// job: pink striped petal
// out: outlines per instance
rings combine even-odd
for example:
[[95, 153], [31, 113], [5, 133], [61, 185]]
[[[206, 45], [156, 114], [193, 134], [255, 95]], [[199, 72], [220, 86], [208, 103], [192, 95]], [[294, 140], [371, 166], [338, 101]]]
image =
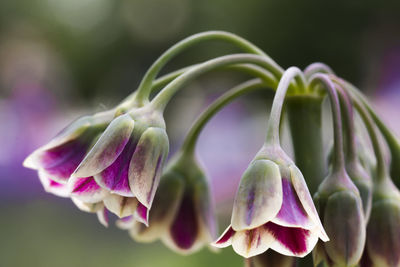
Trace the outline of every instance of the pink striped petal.
[[96, 180], [99, 185], [113, 193], [123, 196], [129, 197], [133, 197], [134, 195], [130, 189], [128, 173], [129, 171], [129, 165], [133, 154], [136, 147], [136, 143], [131, 138], [127, 144], [126, 144], [124, 149], [113, 163], [99, 174], [94, 176]]
[[223, 248], [227, 247], [232, 244], [233, 237], [236, 232], [234, 231], [230, 224], [227, 229], [224, 232], [212, 245], [219, 248]]
[[274, 250], [284, 255], [291, 256], [302, 257], [310, 253], [316, 244], [318, 240], [318, 234], [313, 233], [313, 231], [295, 227], [286, 227], [282, 226], [269, 222], [262, 227], [276, 240], [269, 246]]
[[51, 193], [57, 196], [62, 197], [69, 197], [69, 191], [66, 184], [59, 183], [51, 179], [49, 175], [43, 171], [39, 171], [38, 174], [39, 174], [39, 178], [46, 192]]
[[271, 221], [279, 225], [289, 227], [298, 227], [306, 229], [311, 229], [316, 228], [314, 224], [308, 217], [296, 193], [290, 180], [286, 178], [282, 178], [283, 200], [281, 208], [279, 212], [275, 218]]
[[141, 203], [139, 201], [138, 204], [134, 213], [134, 218], [138, 221], [148, 226], [149, 213], [149, 209]]
[[137, 199], [145, 206], [149, 209], [152, 204], [157, 187], [158, 187], [161, 175], [163, 163], [168, 153], [169, 147], [168, 137], [164, 129], [153, 127], [146, 130], [141, 136], [130, 163], [129, 172], [129, 181], [130, 187]]
[[319, 238], [325, 242], [329, 241], [329, 238], [324, 229], [321, 222], [312, 199], [306, 183], [302, 174], [298, 168], [294, 165], [289, 166], [292, 184], [302, 205], [308, 216], [313, 222], [317, 227]]
[[237, 231], [233, 237], [232, 246], [235, 252], [244, 257], [247, 258], [255, 256], [265, 252], [270, 246], [274, 241], [273, 237], [265, 228], [261, 226], [254, 229], [241, 231]]
[[99, 186], [96, 182], [93, 177], [79, 178], [74, 178], [76, 177], [69, 179], [68, 186], [72, 196], [84, 202], [91, 203], [95, 203], [103, 200], [108, 194], [107, 190], [105, 190]]
[[134, 123], [133, 119], [127, 114], [118, 117], [111, 122], [94, 146], [85, 157], [74, 173], [71, 175], [74, 177], [87, 177], [96, 175], [105, 169], [113, 163], [124, 149], [130, 139], [132, 131], [133, 131]]

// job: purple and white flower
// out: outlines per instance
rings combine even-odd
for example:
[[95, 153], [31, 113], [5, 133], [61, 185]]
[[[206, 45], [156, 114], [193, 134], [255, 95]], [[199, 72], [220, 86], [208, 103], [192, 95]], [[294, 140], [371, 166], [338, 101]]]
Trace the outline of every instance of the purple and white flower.
[[311, 252], [320, 237], [324, 242], [329, 240], [323, 228], [302, 174], [286, 154], [278, 147], [272, 148], [263, 148], [243, 174], [235, 200], [232, 214], [231, 223], [222, 235], [213, 245], [217, 247], [225, 247], [232, 245], [235, 252], [246, 258], [258, 255], [270, 249], [288, 256], [302, 257]]
[[216, 225], [211, 197], [209, 191], [208, 183], [204, 173], [195, 162], [184, 159], [180, 164], [174, 163], [162, 177], [158, 191], [154, 201], [154, 206], [150, 212], [149, 227], [146, 227], [131, 218], [127, 218], [119, 222], [119, 226], [125, 229], [129, 229], [133, 239], [139, 242], [150, 242], [161, 239], [166, 246], [177, 252], [184, 254], [192, 253], [202, 248], [205, 244], [209, 244], [215, 237], [215, 233]]

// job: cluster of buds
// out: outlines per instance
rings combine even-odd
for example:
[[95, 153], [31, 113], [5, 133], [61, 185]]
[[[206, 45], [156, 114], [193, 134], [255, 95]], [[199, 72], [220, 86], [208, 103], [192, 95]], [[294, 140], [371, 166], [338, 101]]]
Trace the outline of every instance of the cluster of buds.
[[[146, 242], [160, 240], [171, 249], [182, 254], [193, 253], [208, 244], [211, 248], [232, 246], [234, 251], [246, 259], [246, 266], [351, 266], [400, 266], [400, 192], [390, 178], [388, 161], [380, 142], [381, 132], [389, 147], [393, 160], [390, 165], [398, 166], [396, 160], [400, 154], [400, 143], [382, 122], [359, 90], [333, 73], [331, 69], [322, 63], [312, 64], [303, 71], [295, 67], [284, 70], [256, 46], [237, 36], [226, 32], [205, 32], [187, 38], [167, 50], [150, 68], [136, 91], [117, 106], [107, 111], [78, 119], [69, 125], [47, 144], [34, 151], [24, 162], [25, 167], [35, 169], [45, 190], [58, 196], [71, 198], [79, 209], [97, 214], [100, 222], [108, 227], [110, 214], [116, 215], [116, 226], [127, 231], [136, 242]], [[214, 204], [207, 177], [195, 154], [195, 145], [200, 133], [208, 121], [221, 109], [235, 99], [255, 89], [274, 90], [275, 94], [266, 132], [266, 140], [242, 176], [234, 201], [230, 224], [220, 237], [216, 238], [217, 231]], [[256, 78], [232, 88], [211, 104], [198, 118], [188, 132], [183, 145], [164, 168], [169, 151], [169, 144], [163, 112], [175, 93], [200, 75], [221, 68], [225, 68], [250, 74]], [[232, 43], [245, 50], [244, 54], [226, 55], [184, 68], [156, 79], [161, 68], [178, 53], [198, 42], [217, 39]], [[330, 99], [333, 128], [334, 144], [326, 172], [322, 140], [320, 115], [325, 95]], [[288, 97], [292, 100], [287, 104], [292, 111], [302, 107], [300, 112], [290, 112], [292, 139], [299, 133], [308, 138], [293, 142], [295, 161], [283, 150], [280, 140], [281, 118], [284, 102]], [[365, 124], [373, 147], [375, 163], [367, 166], [361, 152], [365, 151], [355, 130], [355, 123]], [[359, 112], [360, 117], [353, 116], [353, 107]], [[149, 98], [156, 89], [161, 89], [154, 97]], [[299, 100], [301, 105], [289, 106]], [[311, 99], [313, 108], [307, 108]], [[312, 257], [303, 258], [312, 252]], [[392, 175], [397, 169], [392, 167]]]

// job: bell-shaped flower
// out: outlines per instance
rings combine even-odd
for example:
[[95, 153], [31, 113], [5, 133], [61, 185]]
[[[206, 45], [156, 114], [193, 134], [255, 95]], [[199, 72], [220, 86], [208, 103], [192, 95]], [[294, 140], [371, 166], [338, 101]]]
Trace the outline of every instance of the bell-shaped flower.
[[106, 111], [108, 112], [99, 113], [91, 116], [87, 116], [80, 118], [73, 122], [63, 130], [47, 144], [34, 151], [25, 160], [23, 164], [25, 167], [38, 170], [41, 181], [47, 191], [59, 195], [56, 191], [62, 187], [66, 187], [61, 185], [66, 184], [71, 175], [78, 166], [96, 140], [98, 136], [107, 126], [113, 118], [113, 111]]
[[[112, 194], [104, 200], [105, 206], [111, 211], [121, 217], [125, 217], [134, 214], [142, 221], [147, 224], [148, 216], [148, 211], [151, 207], [155, 192], [158, 186], [164, 160], [168, 153], [169, 145], [163, 117], [157, 114], [142, 109], [135, 110], [117, 117], [109, 124], [96, 143], [83, 159], [73, 173], [69, 182], [72, 188], [77, 188], [71, 192], [81, 195], [75, 197], [85, 198], [85, 202], [96, 202], [107, 193]], [[81, 179], [86, 179], [92, 186], [84, 187], [83, 192], [77, 184], [84, 184]], [[98, 186], [94, 186], [94, 181]]]
[[146, 227], [131, 218], [129, 223], [126, 219], [118, 223], [124, 228], [129, 228], [132, 238], [139, 242], [150, 242], [161, 239], [165, 245], [177, 252], [185, 254], [194, 252], [213, 241], [215, 237], [215, 221], [213, 207], [207, 180], [202, 170], [193, 158], [189, 157], [181, 156], [177, 160], [173, 160], [162, 177], [159, 188], [155, 197], [154, 204], [149, 216], [149, 227]]
[[235, 199], [231, 220], [231, 224], [222, 235], [214, 244], [217, 248], [232, 245], [235, 252], [247, 258], [261, 254], [270, 248], [283, 255], [301, 257], [305, 256], [313, 249], [319, 238], [325, 241], [329, 240], [323, 228], [302, 174], [293, 162], [279, 146], [264, 146], [249, 166], [243, 175]]
[[389, 178], [374, 189], [373, 203], [372, 207], [371, 216], [367, 228], [366, 256], [369, 259], [371, 267], [396, 267], [400, 266], [400, 196], [400, 192], [391, 181]]
[[314, 263], [317, 265], [322, 262], [330, 266], [354, 266], [358, 264], [361, 258], [365, 244], [366, 232], [366, 225], [361, 198], [358, 189], [353, 183], [345, 170], [342, 168], [334, 171], [323, 180], [314, 198], [325, 229], [327, 233], [330, 237], [330, 241], [325, 243], [319, 243], [313, 253]]

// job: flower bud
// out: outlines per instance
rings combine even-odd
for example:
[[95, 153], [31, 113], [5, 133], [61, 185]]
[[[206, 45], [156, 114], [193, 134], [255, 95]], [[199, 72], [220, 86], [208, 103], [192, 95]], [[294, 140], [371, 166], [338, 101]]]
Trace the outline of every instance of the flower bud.
[[322, 217], [322, 222], [327, 233], [330, 237], [330, 241], [323, 244], [319, 244], [313, 254], [315, 266], [322, 261], [329, 266], [355, 266], [360, 260], [365, 244], [366, 228], [361, 199], [358, 190], [352, 182], [346, 172], [343, 170], [331, 173], [323, 182], [320, 186], [314, 198], [319, 208], [319, 213]]

